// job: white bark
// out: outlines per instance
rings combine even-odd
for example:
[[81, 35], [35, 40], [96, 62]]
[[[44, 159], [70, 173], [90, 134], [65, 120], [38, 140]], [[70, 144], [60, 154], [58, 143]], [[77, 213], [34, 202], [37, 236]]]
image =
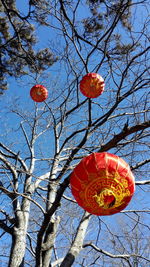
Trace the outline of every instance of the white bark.
[[50, 224], [50, 228], [48, 232], [46, 233], [46, 237], [45, 241], [42, 246], [42, 252], [43, 250], [42, 257], [42, 267], [49, 267], [49, 265], [53, 249], [54, 244], [56, 236], [56, 235], [60, 221], [60, 217], [57, 217], [54, 221], [53, 218]]
[[23, 266], [24, 256], [26, 248], [26, 240], [27, 230], [29, 218], [30, 207], [30, 203], [31, 203], [29, 199], [24, 198], [22, 205], [21, 207], [19, 201], [17, 201], [16, 214], [16, 222], [14, 228], [13, 227], [12, 240], [11, 251], [9, 263], [9, 267], [19, 267]]
[[9, 267], [18, 267], [22, 265], [22, 267], [26, 246], [26, 233], [25, 229], [18, 228], [14, 228], [14, 233], [12, 237], [12, 245], [10, 258]]
[[61, 267], [67, 267], [72, 266], [73, 262], [80, 252], [82, 248], [83, 243], [86, 232], [90, 218], [90, 214], [86, 212], [85, 212], [79, 225], [77, 230], [75, 238], [66, 256], [62, 262], [60, 266]]

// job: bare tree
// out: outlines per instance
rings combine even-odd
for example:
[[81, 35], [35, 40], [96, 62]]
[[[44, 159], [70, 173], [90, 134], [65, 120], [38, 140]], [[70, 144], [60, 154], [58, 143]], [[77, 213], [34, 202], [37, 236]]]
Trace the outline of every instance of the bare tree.
[[[29, 8], [33, 5], [38, 9], [38, 20], [45, 18], [44, 23], [56, 39], [50, 42], [52, 52], [60, 56], [56, 66], [58, 71], [57, 81], [46, 82], [49, 90], [49, 99], [42, 104], [35, 104], [30, 100], [27, 107], [22, 100], [21, 105], [14, 104], [7, 107], [4, 112], [13, 116], [16, 125], [11, 132], [2, 132], [2, 141], [0, 145], [0, 166], [1, 178], [0, 183], [1, 205], [0, 212], [1, 244], [3, 251], [1, 262], [11, 267], [24, 266], [51, 267], [58, 266], [118, 266], [138, 266], [138, 263], [148, 266], [150, 262], [148, 244], [143, 237], [149, 238], [149, 228], [148, 217], [150, 212], [148, 195], [150, 181], [148, 176], [150, 158], [149, 145], [150, 131], [149, 107], [150, 65], [149, 26], [149, 1], [137, 1], [121, 0], [115, 1], [69, 1], [56, 0], [52, 1], [30, 1]], [[136, 192], [128, 208], [116, 215], [103, 217], [93, 216], [80, 208], [71, 194], [69, 182], [70, 174], [78, 162], [85, 156], [93, 152], [102, 152], [108, 151], [122, 157], [129, 163], [136, 178]], [[79, 90], [79, 83], [83, 75], [89, 72], [98, 72], [105, 78], [105, 91], [99, 98], [93, 99], [84, 98]], [[18, 16], [17, 11], [10, 12]], [[1, 1], [3, 5], [8, 1]], [[144, 18], [140, 15], [143, 11]], [[7, 3], [8, 14], [10, 13]], [[10, 252], [7, 246], [11, 247]]]

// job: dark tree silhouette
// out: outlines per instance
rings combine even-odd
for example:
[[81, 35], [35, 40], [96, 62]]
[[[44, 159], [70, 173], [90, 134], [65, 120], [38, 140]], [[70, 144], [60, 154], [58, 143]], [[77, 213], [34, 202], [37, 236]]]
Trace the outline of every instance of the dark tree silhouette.
[[1, 40], [0, 47], [0, 89], [3, 94], [3, 90], [7, 89], [7, 81], [8, 77], [19, 77], [23, 75], [26, 75], [30, 72], [36, 73], [40, 73], [45, 70], [55, 62], [57, 58], [50, 49], [45, 46], [39, 49], [35, 46], [38, 42], [36, 34], [36, 25], [46, 25], [47, 15], [50, 13], [48, 12], [49, 4], [44, 1], [29, 1], [28, 10], [26, 13], [21, 11], [17, 5], [15, 0], [0, 0], [0, 36]]

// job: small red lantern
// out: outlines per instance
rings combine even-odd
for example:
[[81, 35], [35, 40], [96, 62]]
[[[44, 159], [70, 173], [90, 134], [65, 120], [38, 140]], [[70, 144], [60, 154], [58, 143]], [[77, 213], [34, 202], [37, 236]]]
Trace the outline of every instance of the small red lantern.
[[34, 86], [33, 86], [30, 91], [30, 95], [32, 99], [36, 102], [42, 102], [47, 99], [48, 95], [48, 90], [43, 86], [38, 84]]
[[99, 74], [93, 73], [87, 73], [82, 79], [80, 83], [80, 90], [84, 96], [88, 97], [89, 98], [95, 98], [102, 94], [103, 93], [105, 84], [104, 85], [104, 80]]
[[132, 173], [128, 164], [122, 159], [115, 155], [105, 152], [101, 153], [94, 153], [82, 159], [80, 163], [76, 166], [70, 177], [71, 190], [77, 202], [81, 207], [87, 211], [92, 214], [99, 215], [111, 215], [117, 213], [125, 208], [128, 204], [132, 197], [135, 190], [135, 186], [134, 177]]

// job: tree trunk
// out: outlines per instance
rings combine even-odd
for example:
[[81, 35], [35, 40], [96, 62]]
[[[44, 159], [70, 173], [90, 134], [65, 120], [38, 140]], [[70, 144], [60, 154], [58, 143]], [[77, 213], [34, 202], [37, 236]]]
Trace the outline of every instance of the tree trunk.
[[53, 249], [56, 236], [57, 231], [60, 221], [60, 217], [56, 217], [54, 220], [54, 218], [52, 219], [46, 232], [46, 234], [44, 242], [42, 245], [42, 251], [43, 249], [42, 258], [42, 267], [48, 267], [50, 266], [50, 262], [51, 256]]
[[[13, 229], [12, 240], [11, 250], [9, 262], [9, 267], [19, 267], [24, 266], [24, 258], [26, 247], [26, 241], [27, 229], [29, 218], [30, 202], [28, 199], [24, 198], [23, 203], [21, 208], [19, 202], [17, 203], [16, 214], [16, 223]], [[22, 211], [21, 209], [22, 207]]]
[[14, 228], [14, 232], [12, 237], [12, 241], [11, 252], [9, 264], [8, 266], [11, 267], [20, 267], [24, 265], [24, 257], [26, 246], [26, 231], [23, 229], [18, 228]]
[[87, 212], [85, 212], [79, 225], [77, 231], [75, 238], [67, 254], [61, 264], [60, 267], [68, 267], [72, 266], [73, 263], [80, 252], [82, 248], [84, 239], [88, 225], [90, 218], [90, 214]]

